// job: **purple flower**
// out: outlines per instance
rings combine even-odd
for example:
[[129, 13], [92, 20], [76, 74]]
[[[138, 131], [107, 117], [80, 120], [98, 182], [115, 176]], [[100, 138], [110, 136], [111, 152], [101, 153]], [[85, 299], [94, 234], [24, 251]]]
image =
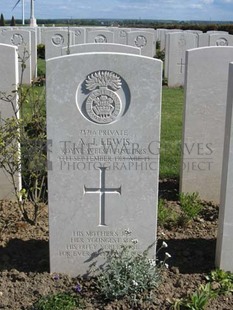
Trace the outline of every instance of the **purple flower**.
[[76, 291], [74, 292], [80, 293], [82, 290], [81, 286], [78, 284], [77, 284], [74, 289]]
[[59, 276], [60, 275], [55, 274], [53, 277], [54, 280], [56, 281], [60, 279]]

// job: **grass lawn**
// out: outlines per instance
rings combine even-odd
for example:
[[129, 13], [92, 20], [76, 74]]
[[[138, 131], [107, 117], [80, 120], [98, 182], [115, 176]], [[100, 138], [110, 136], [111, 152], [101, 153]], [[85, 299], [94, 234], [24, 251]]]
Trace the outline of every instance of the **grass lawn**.
[[184, 92], [183, 88], [173, 88], [163, 87], [162, 96], [162, 108], [161, 131], [161, 139], [160, 162], [160, 178], [175, 177], [179, 177], [180, 163], [180, 150], [182, 134], [182, 116], [183, 112]]
[[46, 63], [44, 59], [42, 59], [38, 58], [37, 61], [37, 67], [38, 73], [37, 71], [38, 76], [42, 76], [45, 75], [46, 71]]

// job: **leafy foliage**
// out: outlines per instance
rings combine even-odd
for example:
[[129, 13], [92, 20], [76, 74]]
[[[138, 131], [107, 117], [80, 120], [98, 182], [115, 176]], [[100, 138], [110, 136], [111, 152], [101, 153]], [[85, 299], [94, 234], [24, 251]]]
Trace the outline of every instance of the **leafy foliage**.
[[83, 308], [83, 304], [82, 300], [80, 296], [68, 293], [58, 293], [58, 294], [42, 297], [39, 301], [34, 304], [33, 309], [34, 310], [72, 310], [81, 309]]
[[229, 272], [226, 272], [220, 269], [215, 269], [217, 270], [212, 271], [210, 275], [206, 277], [207, 280], [211, 282], [213, 289], [219, 293], [217, 294], [222, 294], [233, 293], [233, 274]]
[[[21, 81], [16, 89], [9, 94], [0, 91], [0, 98], [4, 103], [12, 108], [12, 117], [4, 118], [0, 119], [0, 167], [4, 169], [13, 185], [14, 194], [17, 200], [22, 219], [35, 226], [40, 210], [40, 204], [46, 202], [47, 196], [47, 173], [46, 168], [47, 164], [46, 153], [46, 132], [45, 109], [45, 93], [44, 88], [38, 88], [33, 84], [29, 87], [22, 84], [24, 70], [26, 66], [26, 62], [28, 55], [26, 49], [23, 56], [20, 60], [22, 69]], [[16, 175], [21, 173], [23, 185], [22, 189], [19, 193], [16, 183]], [[33, 214], [29, 214], [27, 207], [28, 200], [32, 203], [34, 208]]]
[[178, 217], [178, 214], [170, 208], [167, 207], [164, 199], [159, 199], [158, 208], [158, 214], [157, 219], [158, 217], [158, 225], [160, 225], [162, 227], [168, 227], [176, 225]]
[[[119, 250], [112, 250], [106, 253], [106, 261], [102, 267], [97, 270], [97, 287], [102, 297], [107, 300], [113, 300], [125, 297], [131, 305], [137, 305], [141, 298], [141, 294], [145, 292], [149, 294], [152, 289], [158, 286], [161, 276], [161, 268], [165, 266], [165, 262], [170, 256], [168, 253], [163, 262], [157, 264], [155, 259], [148, 258], [149, 251], [152, 246], [148, 247], [144, 252], [140, 253], [135, 249], [136, 240], [132, 240], [132, 244], [122, 245]], [[163, 245], [158, 251], [165, 246]]]
[[233, 273], [223, 271], [223, 270], [218, 269], [212, 272], [205, 278], [209, 281], [207, 284], [199, 286], [198, 290], [191, 294], [187, 297], [180, 300], [176, 300], [172, 308], [175, 310], [188, 310], [186, 309], [195, 310], [205, 310], [210, 300], [217, 297], [219, 295], [233, 292]]
[[203, 207], [203, 206], [201, 203], [198, 193], [181, 193], [180, 196], [180, 207], [183, 213], [180, 217], [180, 224], [184, 224], [183, 225], [193, 219], [202, 211]]

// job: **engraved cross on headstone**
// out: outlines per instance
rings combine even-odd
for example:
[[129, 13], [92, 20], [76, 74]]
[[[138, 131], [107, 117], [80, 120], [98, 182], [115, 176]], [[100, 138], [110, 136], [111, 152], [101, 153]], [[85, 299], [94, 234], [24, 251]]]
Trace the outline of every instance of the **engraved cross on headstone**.
[[89, 193], [95, 194], [99, 194], [99, 226], [106, 226], [105, 219], [105, 194], [120, 194], [121, 196], [121, 186], [117, 188], [106, 188], [105, 185], [105, 175], [106, 167], [99, 167], [100, 173], [100, 183], [99, 188], [87, 188], [84, 184], [84, 194]]
[[183, 66], [185, 66], [185, 61], [184, 63], [182, 58], [181, 57], [181, 62], [176, 64], [180, 66], [180, 73], [183, 73]]

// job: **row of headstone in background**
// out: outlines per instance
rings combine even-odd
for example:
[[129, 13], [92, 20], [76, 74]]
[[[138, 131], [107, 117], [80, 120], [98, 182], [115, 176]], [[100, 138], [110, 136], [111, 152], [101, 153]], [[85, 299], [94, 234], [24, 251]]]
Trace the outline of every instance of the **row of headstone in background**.
[[[0, 67], [0, 122], [3, 126], [5, 118], [15, 117], [15, 113], [17, 113], [17, 98], [16, 93], [11, 92], [16, 90], [19, 78], [18, 69], [18, 53], [17, 48], [10, 45], [0, 44], [0, 60], [1, 58]], [[14, 189], [10, 176], [5, 171], [3, 168], [0, 168], [0, 199], [10, 199], [15, 196], [13, 195]], [[15, 175], [15, 184], [19, 190], [21, 187], [21, 180], [20, 175]], [[11, 101], [7, 101], [6, 98], [10, 98], [8, 97], [11, 96]], [[14, 105], [15, 111], [13, 109], [12, 104]]]
[[141, 55], [141, 49], [136, 47], [121, 44], [107, 43], [98, 44], [94, 43], [87, 43], [89, 44], [70, 45], [72, 46], [62, 48], [62, 55], [72, 54], [79, 53], [98, 52], [107, 52], [124, 53], [128, 53], [132, 54]]
[[[37, 76], [37, 31], [33, 28], [26, 28], [26, 27], [19, 29], [14, 29], [10, 28], [5, 28], [1, 29], [0, 34], [0, 43], [16, 46], [18, 49], [18, 53], [19, 63], [18, 61], [19, 68], [18, 73], [19, 71], [19, 81], [21, 81], [25, 84], [30, 84], [32, 80]], [[24, 62], [25, 66], [21, 66]]]
[[208, 31], [205, 33], [199, 30], [192, 30], [172, 29], [157, 29], [156, 31], [157, 33], [156, 38], [157, 36], [157, 41], [160, 42], [160, 51], [165, 50], [166, 46], [166, 35], [170, 33], [175, 32], [193, 33], [197, 35], [197, 47], [210, 46], [227, 46], [231, 45], [232, 40], [231, 37], [228, 32], [222, 31]]
[[233, 36], [226, 33], [212, 33], [198, 34], [193, 31], [189, 31], [177, 32], [175, 31], [171, 32], [167, 31], [165, 37], [165, 62], [164, 77], [167, 78], [167, 82], [169, 87], [176, 87], [183, 86], [184, 84], [185, 62], [186, 64], [185, 54], [186, 50], [199, 47], [210, 46], [233, 46]]
[[49, 30], [49, 28], [44, 31], [43, 35], [44, 39], [46, 54], [46, 59], [62, 55], [62, 48], [72, 45], [91, 43], [100, 44], [106, 43], [113, 44], [118, 44], [127, 45], [135, 47], [140, 48], [142, 55], [150, 57], [154, 57], [156, 53], [155, 38], [155, 34], [154, 30], [139, 30], [135, 29], [130, 31], [123, 30], [125, 29], [116, 28], [115, 31], [110, 29], [101, 29], [97, 28], [83, 29], [82, 30], [71, 27], [68, 29], [57, 29]]
[[186, 60], [185, 59], [185, 54], [186, 50], [191, 49], [197, 47], [197, 35], [193, 33], [185, 32], [171, 32], [166, 35], [166, 45], [165, 54], [164, 75], [168, 82], [168, 87], [178, 87], [184, 85], [185, 65]]

